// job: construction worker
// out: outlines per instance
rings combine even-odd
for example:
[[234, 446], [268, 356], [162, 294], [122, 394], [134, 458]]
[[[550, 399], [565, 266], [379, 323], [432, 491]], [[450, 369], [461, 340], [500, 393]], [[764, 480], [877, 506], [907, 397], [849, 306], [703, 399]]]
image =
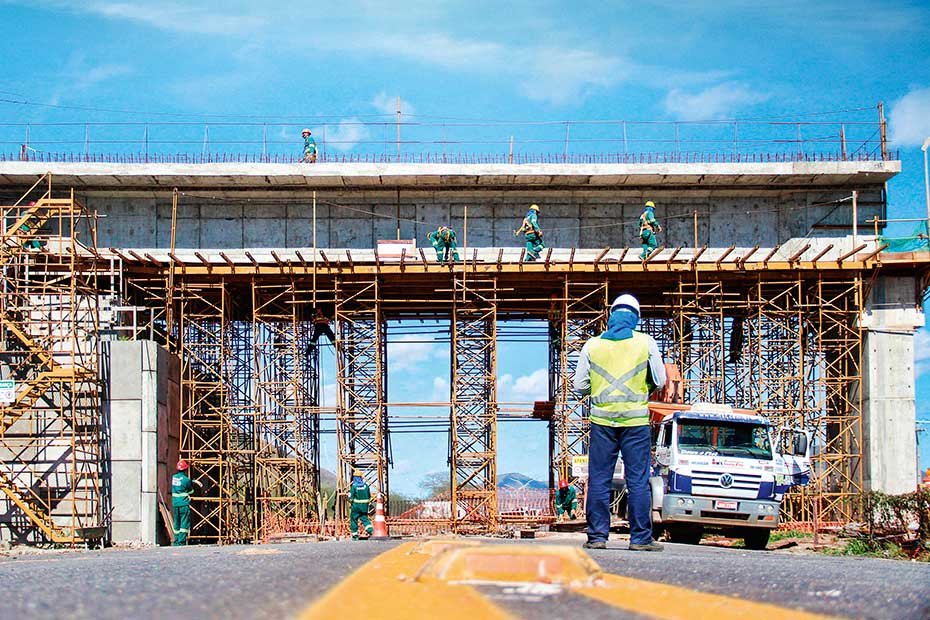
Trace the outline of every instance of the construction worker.
[[304, 128], [302, 131], [302, 136], [304, 139], [304, 148], [303, 163], [316, 163], [317, 159], [317, 149], [315, 141], [312, 137], [312, 133], [309, 128]]
[[545, 246], [542, 240], [543, 233], [539, 226], [538, 219], [538, 214], [540, 209], [537, 204], [531, 204], [523, 221], [521, 227], [514, 231], [514, 236], [518, 236], [521, 233], [525, 233], [526, 246], [525, 261], [534, 261], [538, 259]]
[[639, 219], [640, 229], [640, 236], [642, 243], [642, 252], [640, 256], [641, 260], [645, 260], [658, 246], [656, 233], [661, 233], [662, 229], [655, 217], [654, 211], [655, 205], [653, 201], [647, 201], [644, 206], [644, 209]]
[[358, 521], [360, 520], [367, 533], [366, 538], [371, 536], [373, 528], [369, 515], [369, 506], [371, 499], [371, 494], [370, 487], [365, 483], [359, 470], [354, 470], [349, 492], [350, 514], [350, 530], [353, 540], [359, 540], [358, 529]]
[[564, 514], [568, 513], [570, 520], [574, 520], [578, 504], [577, 499], [577, 494], [575, 488], [569, 484], [567, 480], [561, 479], [559, 482], [559, 486], [555, 496], [555, 505], [557, 517], [560, 521], [564, 518]]
[[459, 261], [459, 256], [457, 252], [456, 237], [455, 233], [451, 228], [442, 225], [436, 230], [428, 234], [428, 239], [436, 251], [437, 257], [437, 261], [441, 263], [448, 261], [451, 253], [451, 261]]
[[589, 482], [586, 503], [588, 539], [584, 546], [591, 549], [604, 549], [609, 535], [611, 487], [618, 454], [622, 454], [628, 491], [628, 513], [630, 528], [630, 549], [638, 551], [661, 551], [663, 546], [652, 539], [651, 514], [651, 493], [649, 483], [651, 436], [648, 403], [649, 393], [666, 385], [666, 376], [663, 361], [656, 342], [650, 336], [634, 330], [640, 318], [640, 304], [634, 296], [623, 293], [611, 303], [607, 331], [590, 339], [582, 346], [573, 380], [573, 389], [582, 394], [590, 394]]
[[[31, 214], [27, 219], [20, 227], [20, 232], [28, 235], [35, 228], [37, 233], [38, 231], [40, 220], [35, 214]], [[23, 242], [23, 247], [28, 250], [40, 250], [42, 246], [42, 242], [38, 239], [34, 238]], [[32, 207], [35, 205], [35, 201], [28, 202], [28, 207]]]
[[182, 459], [177, 462], [177, 472], [172, 478], [172, 518], [173, 522], [174, 546], [182, 546], [187, 545], [190, 528], [190, 500], [193, 489], [193, 483], [187, 473], [190, 467], [186, 460]]
[[310, 346], [311, 348], [316, 346], [319, 338], [322, 335], [326, 335], [333, 345], [335, 341], [335, 335], [332, 329], [329, 318], [324, 314], [320, 308], [317, 307], [313, 321], [314, 328]]

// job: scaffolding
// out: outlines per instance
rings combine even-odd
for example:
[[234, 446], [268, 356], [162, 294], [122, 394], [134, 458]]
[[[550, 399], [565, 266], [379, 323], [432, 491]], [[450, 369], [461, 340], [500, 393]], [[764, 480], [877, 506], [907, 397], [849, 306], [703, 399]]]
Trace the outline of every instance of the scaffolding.
[[451, 379], [452, 393], [450, 454], [451, 484], [451, 514], [453, 529], [458, 532], [490, 532], [496, 530], [498, 522], [496, 450], [497, 418], [497, 367], [496, 362], [497, 326], [497, 283], [495, 279], [475, 274], [463, 273], [454, 279], [454, 297], [452, 312], [452, 360]]
[[2, 207], [0, 262], [3, 278], [0, 296], [0, 378], [6, 382], [6, 397], [0, 404], [0, 503], [5, 506], [5, 524], [14, 540], [22, 542], [76, 544], [103, 537], [108, 509], [107, 460], [108, 427], [101, 406], [101, 385], [99, 371], [100, 291], [95, 247], [96, 222], [71, 193], [67, 198], [53, 198], [51, 178], [46, 174], [15, 204]]
[[[494, 532], [508, 523], [514, 506], [502, 510], [497, 485], [497, 324], [501, 320], [543, 319], [549, 321], [550, 483], [566, 477], [584, 493], [583, 479], [573, 475], [573, 458], [586, 455], [589, 403], [571, 387], [579, 352], [586, 341], [604, 329], [609, 299], [624, 291], [635, 291], [643, 306], [642, 330], [654, 336], [666, 360], [681, 368], [684, 400], [721, 402], [758, 410], [776, 425], [801, 427], [813, 432], [813, 484], [790, 494], [783, 506], [786, 521], [847, 522], [858, 518], [862, 493], [862, 312], [870, 280], [882, 267], [875, 252], [854, 250], [804, 262], [793, 257], [746, 262], [758, 247], [726, 261], [733, 247], [702, 263], [703, 249], [669, 251], [662, 257], [629, 263], [625, 251], [572, 251], [561, 259], [550, 252], [532, 266], [505, 257], [502, 249], [453, 265], [435, 265], [424, 258], [393, 261], [345, 249], [345, 260], [329, 250], [315, 251], [311, 261], [299, 251], [269, 253], [117, 250], [97, 251], [94, 219], [72, 196], [54, 199], [47, 176], [18, 202], [3, 209], [0, 379], [15, 382], [13, 403], [0, 403], [0, 497], [10, 516], [4, 524], [18, 540], [76, 544], [107, 523], [107, 429], [99, 373], [100, 305], [110, 291], [120, 290], [125, 307], [140, 309], [128, 334], [157, 340], [180, 358], [180, 453], [201, 483], [192, 500], [192, 542], [229, 543], [261, 539], [268, 523], [299, 524], [309, 532], [345, 533], [348, 516], [346, 501], [353, 471], [358, 470], [375, 493], [390, 497], [391, 450], [387, 386], [387, 320], [430, 317], [451, 324], [448, 515], [419, 524], [431, 531]], [[316, 303], [331, 304], [336, 328], [336, 408], [320, 407], [319, 351], [312, 344]], [[326, 524], [320, 493], [320, 436], [327, 415], [335, 425], [337, 481], [336, 523]], [[413, 532], [417, 519], [404, 517]]]
[[338, 457], [336, 519], [341, 525], [348, 522], [348, 499], [352, 476], [356, 471], [372, 488], [373, 496], [382, 495], [389, 497], [388, 477], [387, 379], [386, 350], [386, 323], [381, 311], [380, 284], [378, 278], [369, 280], [338, 280], [335, 287], [336, 303], [336, 323], [340, 331], [336, 343], [337, 371], [337, 398], [336, 423]]

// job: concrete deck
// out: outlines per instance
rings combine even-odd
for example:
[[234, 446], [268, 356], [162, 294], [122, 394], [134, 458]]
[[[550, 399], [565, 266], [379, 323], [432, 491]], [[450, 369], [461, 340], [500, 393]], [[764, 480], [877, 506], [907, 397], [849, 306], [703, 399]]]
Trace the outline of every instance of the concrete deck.
[[0, 167], [0, 187], [29, 185], [41, 174], [51, 171], [57, 184], [83, 189], [135, 189], [168, 191], [172, 188], [222, 188], [227, 191], [265, 189], [375, 189], [387, 187], [412, 189], [426, 187], [459, 188], [616, 188], [658, 185], [688, 187], [833, 187], [882, 183], [901, 171], [900, 161], [849, 161], [843, 162], [701, 163], [613, 164], [418, 164], [395, 163], [375, 164], [354, 163], [288, 164], [160, 164], [1, 162]]

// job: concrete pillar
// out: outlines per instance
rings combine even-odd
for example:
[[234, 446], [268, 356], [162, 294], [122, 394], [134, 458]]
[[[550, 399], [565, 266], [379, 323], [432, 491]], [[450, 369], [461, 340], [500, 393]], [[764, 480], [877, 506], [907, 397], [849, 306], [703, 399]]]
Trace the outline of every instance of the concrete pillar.
[[866, 304], [861, 323], [864, 329], [863, 382], [863, 468], [865, 489], [895, 494], [913, 491], [918, 483], [917, 464], [914, 333], [917, 328], [924, 325], [924, 316], [918, 304], [915, 277], [882, 276], [876, 280]]
[[138, 543], [153, 545], [168, 539], [158, 511], [159, 493], [170, 502], [168, 481], [173, 473], [178, 451], [178, 388], [179, 364], [176, 356], [171, 355], [152, 341], [106, 341], [103, 348], [102, 370], [105, 389], [104, 410], [109, 419], [112, 514], [111, 536], [114, 543]]

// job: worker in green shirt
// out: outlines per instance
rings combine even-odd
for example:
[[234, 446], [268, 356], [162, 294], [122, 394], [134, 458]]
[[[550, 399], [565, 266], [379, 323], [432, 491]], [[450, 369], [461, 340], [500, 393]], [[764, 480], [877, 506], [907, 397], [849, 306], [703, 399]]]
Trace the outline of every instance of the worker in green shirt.
[[303, 163], [316, 163], [317, 159], [317, 149], [315, 141], [312, 137], [312, 133], [309, 128], [304, 128], [302, 131], [302, 136], [304, 139], [304, 150]]
[[577, 499], [577, 494], [575, 488], [569, 484], [567, 480], [561, 479], [559, 482], [559, 487], [555, 495], [555, 506], [558, 519], [561, 521], [565, 513], [568, 513], [569, 519], [574, 520], [578, 504]]
[[653, 201], [647, 201], [644, 206], [644, 209], [639, 219], [640, 229], [640, 235], [642, 243], [642, 252], [640, 256], [641, 260], [645, 260], [658, 246], [656, 234], [662, 232], [662, 228], [659, 224], [655, 217], [654, 211], [655, 205]]
[[177, 472], [172, 478], [172, 518], [173, 522], [174, 546], [182, 546], [187, 545], [190, 528], [190, 501], [194, 484], [201, 486], [199, 482], [192, 481], [186, 472], [190, 469], [187, 460], [182, 459], [177, 462]]
[[542, 231], [539, 226], [538, 215], [540, 207], [536, 204], [531, 204], [523, 221], [521, 227], [514, 231], [514, 236], [518, 236], [521, 232], [525, 234], [526, 246], [524, 261], [534, 261], [538, 259], [545, 246], [542, 240]]
[[359, 470], [354, 470], [353, 476], [349, 491], [350, 515], [350, 530], [353, 540], [359, 540], [358, 529], [358, 521], [360, 520], [367, 533], [366, 538], [371, 536], [373, 528], [369, 515], [369, 506], [371, 499], [371, 494], [370, 487], [365, 483]]
[[457, 251], [456, 238], [455, 232], [450, 228], [446, 226], [439, 226], [437, 230], [428, 234], [428, 239], [436, 252], [438, 262], [455, 261], [460, 261]]

